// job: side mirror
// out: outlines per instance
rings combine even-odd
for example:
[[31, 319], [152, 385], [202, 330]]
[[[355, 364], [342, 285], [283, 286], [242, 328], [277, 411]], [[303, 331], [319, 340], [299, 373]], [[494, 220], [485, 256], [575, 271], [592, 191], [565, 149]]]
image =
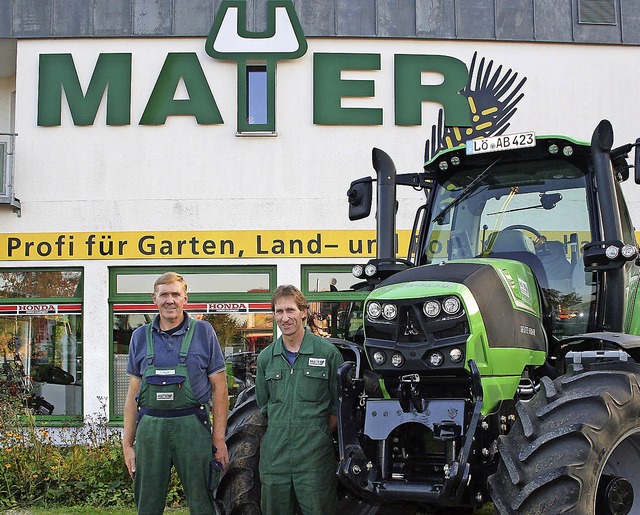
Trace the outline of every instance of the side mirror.
[[550, 210], [555, 208], [556, 204], [562, 200], [562, 194], [558, 193], [553, 193], [549, 194], [545, 193], [540, 194], [540, 199], [542, 207], [546, 210]]
[[350, 188], [347, 193], [349, 205], [349, 219], [353, 221], [365, 218], [370, 215], [372, 204], [372, 185], [373, 179], [370, 177], [366, 177], [352, 182]]

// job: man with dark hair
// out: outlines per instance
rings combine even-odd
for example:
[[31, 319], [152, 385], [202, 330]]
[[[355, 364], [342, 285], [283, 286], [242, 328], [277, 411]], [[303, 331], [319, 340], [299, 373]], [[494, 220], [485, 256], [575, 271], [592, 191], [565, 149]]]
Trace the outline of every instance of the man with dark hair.
[[[134, 482], [134, 495], [138, 514], [159, 515], [163, 513], [170, 476], [171, 467], [175, 466], [184, 488], [191, 515], [208, 515], [215, 513], [213, 492], [218, 482], [220, 469], [228, 465], [228, 456], [225, 440], [228, 401], [224, 358], [214, 330], [210, 324], [193, 319], [183, 310], [188, 299], [186, 282], [182, 276], [169, 271], [156, 280], [152, 297], [159, 312], [152, 323], [138, 328], [132, 334], [127, 371], [130, 381], [125, 403], [123, 445], [125, 463]], [[209, 402], [213, 400], [213, 431], [209, 417]]]
[[336, 510], [336, 463], [331, 435], [337, 425], [338, 390], [337, 383], [337, 369], [343, 362], [341, 354], [335, 346], [305, 328], [308, 304], [300, 290], [290, 285], [278, 286], [272, 296], [272, 308], [281, 336], [260, 353], [257, 364], [256, 393], [261, 412], [267, 417], [267, 430], [261, 444], [260, 475], [262, 484], [261, 507], [263, 515], [288, 515], [294, 513], [296, 501], [304, 515], [333, 515]]

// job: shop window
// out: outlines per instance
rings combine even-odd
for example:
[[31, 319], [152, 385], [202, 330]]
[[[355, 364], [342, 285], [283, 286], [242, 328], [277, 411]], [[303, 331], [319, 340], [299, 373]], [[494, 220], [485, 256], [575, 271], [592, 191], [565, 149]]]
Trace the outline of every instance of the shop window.
[[309, 303], [308, 324], [316, 333], [322, 336], [330, 336], [358, 342], [363, 342], [362, 306], [368, 292], [364, 291], [358, 291], [359, 286], [358, 282], [352, 275], [350, 265], [344, 266], [335, 265], [327, 266], [310, 266], [302, 265], [302, 289]]
[[80, 418], [82, 413], [82, 273], [78, 270], [53, 270], [49, 269], [27, 270], [0, 270], [0, 362], [2, 366], [0, 373], [0, 387], [23, 397], [35, 415], [53, 420], [73, 417]]
[[[275, 288], [275, 267], [242, 267], [196, 268], [175, 267], [174, 270], [184, 276], [189, 288], [189, 301], [185, 309], [193, 317], [210, 323], [216, 332], [223, 352], [227, 360], [227, 366], [231, 379], [245, 384], [252, 381], [255, 373], [255, 356], [274, 339], [274, 325], [270, 302], [271, 291]], [[113, 268], [110, 273], [110, 302], [112, 318], [112, 374], [111, 419], [122, 419], [129, 380], [126, 371], [131, 335], [136, 328], [153, 321], [158, 310], [151, 300], [154, 281], [167, 269], [147, 268]]]

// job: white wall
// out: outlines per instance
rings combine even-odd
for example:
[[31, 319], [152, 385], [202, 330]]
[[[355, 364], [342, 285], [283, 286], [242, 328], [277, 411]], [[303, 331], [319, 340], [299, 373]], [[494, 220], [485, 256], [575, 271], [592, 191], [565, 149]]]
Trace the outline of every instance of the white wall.
[[[280, 62], [277, 71], [277, 138], [236, 137], [236, 63], [215, 61], [204, 53], [204, 39], [22, 40], [18, 43], [17, 108], [18, 155], [16, 161], [16, 193], [24, 206], [20, 221], [8, 216], [6, 230], [34, 231], [81, 230], [231, 230], [255, 228], [257, 219], [265, 229], [316, 229], [319, 224], [329, 228], [373, 228], [373, 219], [354, 224], [347, 220], [345, 194], [352, 179], [371, 173], [370, 149], [377, 145], [393, 155], [399, 171], [420, 170], [425, 145], [438, 106], [424, 109], [423, 127], [396, 127], [393, 122], [393, 55], [399, 53], [443, 54], [456, 57], [470, 64], [474, 52], [527, 79], [510, 131], [532, 130], [542, 134], [567, 134], [587, 141], [599, 119], [607, 118], [613, 122], [619, 144], [636, 139], [640, 106], [636, 99], [636, 70], [628, 64], [640, 55], [640, 47], [394, 40], [309, 39], [309, 50], [302, 59]], [[65, 109], [62, 126], [53, 128], [36, 127], [38, 54], [72, 52], [82, 85], [86, 88], [99, 52], [131, 52], [133, 56], [132, 126], [106, 127], [104, 104], [93, 127], [74, 127]], [[375, 127], [329, 127], [312, 125], [312, 57], [314, 52], [382, 53], [382, 69], [356, 75], [376, 82], [376, 97], [358, 104], [384, 108], [384, 125]], [[163, 126], [137, 126], [167, 52], [197, 52], [225, 123], [217, 126], [198, 126], [191, 117], [173, 117]], [[631, 191], [632, 210], [640, 219], [640, 208]]]
[[[374, 229], [374, 217], [352, 224], [347, 217], [346, 192], [352, 179], [371, 174], [371, 147], [378, 146], [393, 156], [399, 172], [420, 171], [426, 143], [439, 106], [424, 106], [422, 127], [398, 127], [394, 125], [393, 91], [393, 54], [435, 54], [455, 56], [470, 65], [474, 51], [498, 65], [528, 79], [509, 132], [532, 130], [539, 134], [564, 134], [588, 141], [598, 121], [606, 117], [614, 124], [617, 145], [629, 142], [640, 136], [640, 104], [637, 100], [637, 72], [633, 64], [640, 56], [640, 47], [414, 40], [310, 39], [308, 53], [301, 59], [277, 64], [277, 137], [236, 137], [236, 64], [214, 60], [205, 54], [203, 38], [131, 39], [19, 40], [15, 89], [17, 93], [17, 144], [15, 190], [22, 203], [22, 217], [0, 209], [2, 232], [247, 230]], [[72, 53], [84, 89], [87, 85], [99, 54], [111, 52], [133, 53], [132, 126], [106, 127], [104, 102], [92, 127], [74, 127], [66, 109], [60, 127], [48, 128], [36, 126], [38, 59], [44, 53]], [[377, 94], [373, 99], [345, 100], [343, 105], [383, 108], [385, 125], [372, 127], [341, 127], [313, 126], [312, 117], [313, 52], [381, 53], [381, 71], [346, 73], [348, 77], [375, 80]], [[173, 117], [163, 126], [137, 126], [167, 52], [197, 52], [225, 124], [199, 127], [191, 117]], [[85, 413], [98, 411], [97, 396], [108, 396], [109, 330], [108, 305], [108, 267], [116, 265], [163, 265], [176, 260], [92, 261], [81, 263], [85, 271], [84, 329]], [[299, 284], [301, 259], [251, 259], [250, 264], [278, 263], [278, 283]], [[13, 79], [0, 79], [0, 132], [8, 126], [8, 95], [14, 88]], [[640, 229], [640, 189], [629, 183], [625, 187], [632, 214]], [[248, 260], [181, 260], [181, 264], [247, 264]], [[410, 228], [416, 201], [412, 200], [398, 228]], [[78, 262], [41, 262], [37, 265], [70, 266]], [[415, 198], [411, 191], [401, 191], [401, 198]], [[307, 260], [303, 262], [330, 263], [330, 259]], [[10, 262], [11, 266], [34, 265], [28, 262]]]

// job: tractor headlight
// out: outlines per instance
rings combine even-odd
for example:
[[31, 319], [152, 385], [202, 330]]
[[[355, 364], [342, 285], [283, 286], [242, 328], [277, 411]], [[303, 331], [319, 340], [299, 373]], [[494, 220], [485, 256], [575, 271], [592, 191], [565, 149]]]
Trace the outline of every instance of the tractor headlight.
[[380, 351], [376, 351], [373, 355], [373, 360], [376, 365], [382, 365], [384, 364], [386, 360], [386, 356], [384, 352]]
[[370, 318], [375, 319], [379, 318], [381, 314], [382, 310], [380, 303], [373, 301], [368, 304], [367, 309], [367, 313]]
[[366, 276], [371, 277], [375, 276], [377, 272], [377, 266], [373, 264], [370, 263], [365, 266], [364, 272]]
[[449, 354], [450, 360], [454, 363], [458, 363], [462, 360], [463, 356], [463, 353], [461, 349], [457, 348], [452, 348]]
[[352, 267], [352, 275], [357, 278], [363, 277], [362, 276], [364, 272], [364, 268], [362, 265], [358, 264]]
[[396, 367], [401, 367], [404, 363], [404, 358], [402, 354], [395, 352], [392, 356], [391, 360], [391, 364]]
[[444, 361], [444, 356], [439, 352], [434, 352], [430, 355], [429, 360], [431, 365], [435, 367], [438, 367], [442, 365]]
[[447, 314], [452, 315], [456, 313], [460, 310], [460, 305], [461, 307], [460, 300], [456, 297], [452, 296], [445, 299], [443, 303], [443, 309]]
[[393, 304], [384, 304], [382, 307], [382, 315], [385, 319], [390, 320], [392, 320], [396, 318], [397, 314], [397, 307]]
[[434, 300], [431, 300], [424, 303], [423, 307], [423, 311], [426, 316], [432, 318], [437, 316], [440, 312], [441, 308], [440, 303]]

